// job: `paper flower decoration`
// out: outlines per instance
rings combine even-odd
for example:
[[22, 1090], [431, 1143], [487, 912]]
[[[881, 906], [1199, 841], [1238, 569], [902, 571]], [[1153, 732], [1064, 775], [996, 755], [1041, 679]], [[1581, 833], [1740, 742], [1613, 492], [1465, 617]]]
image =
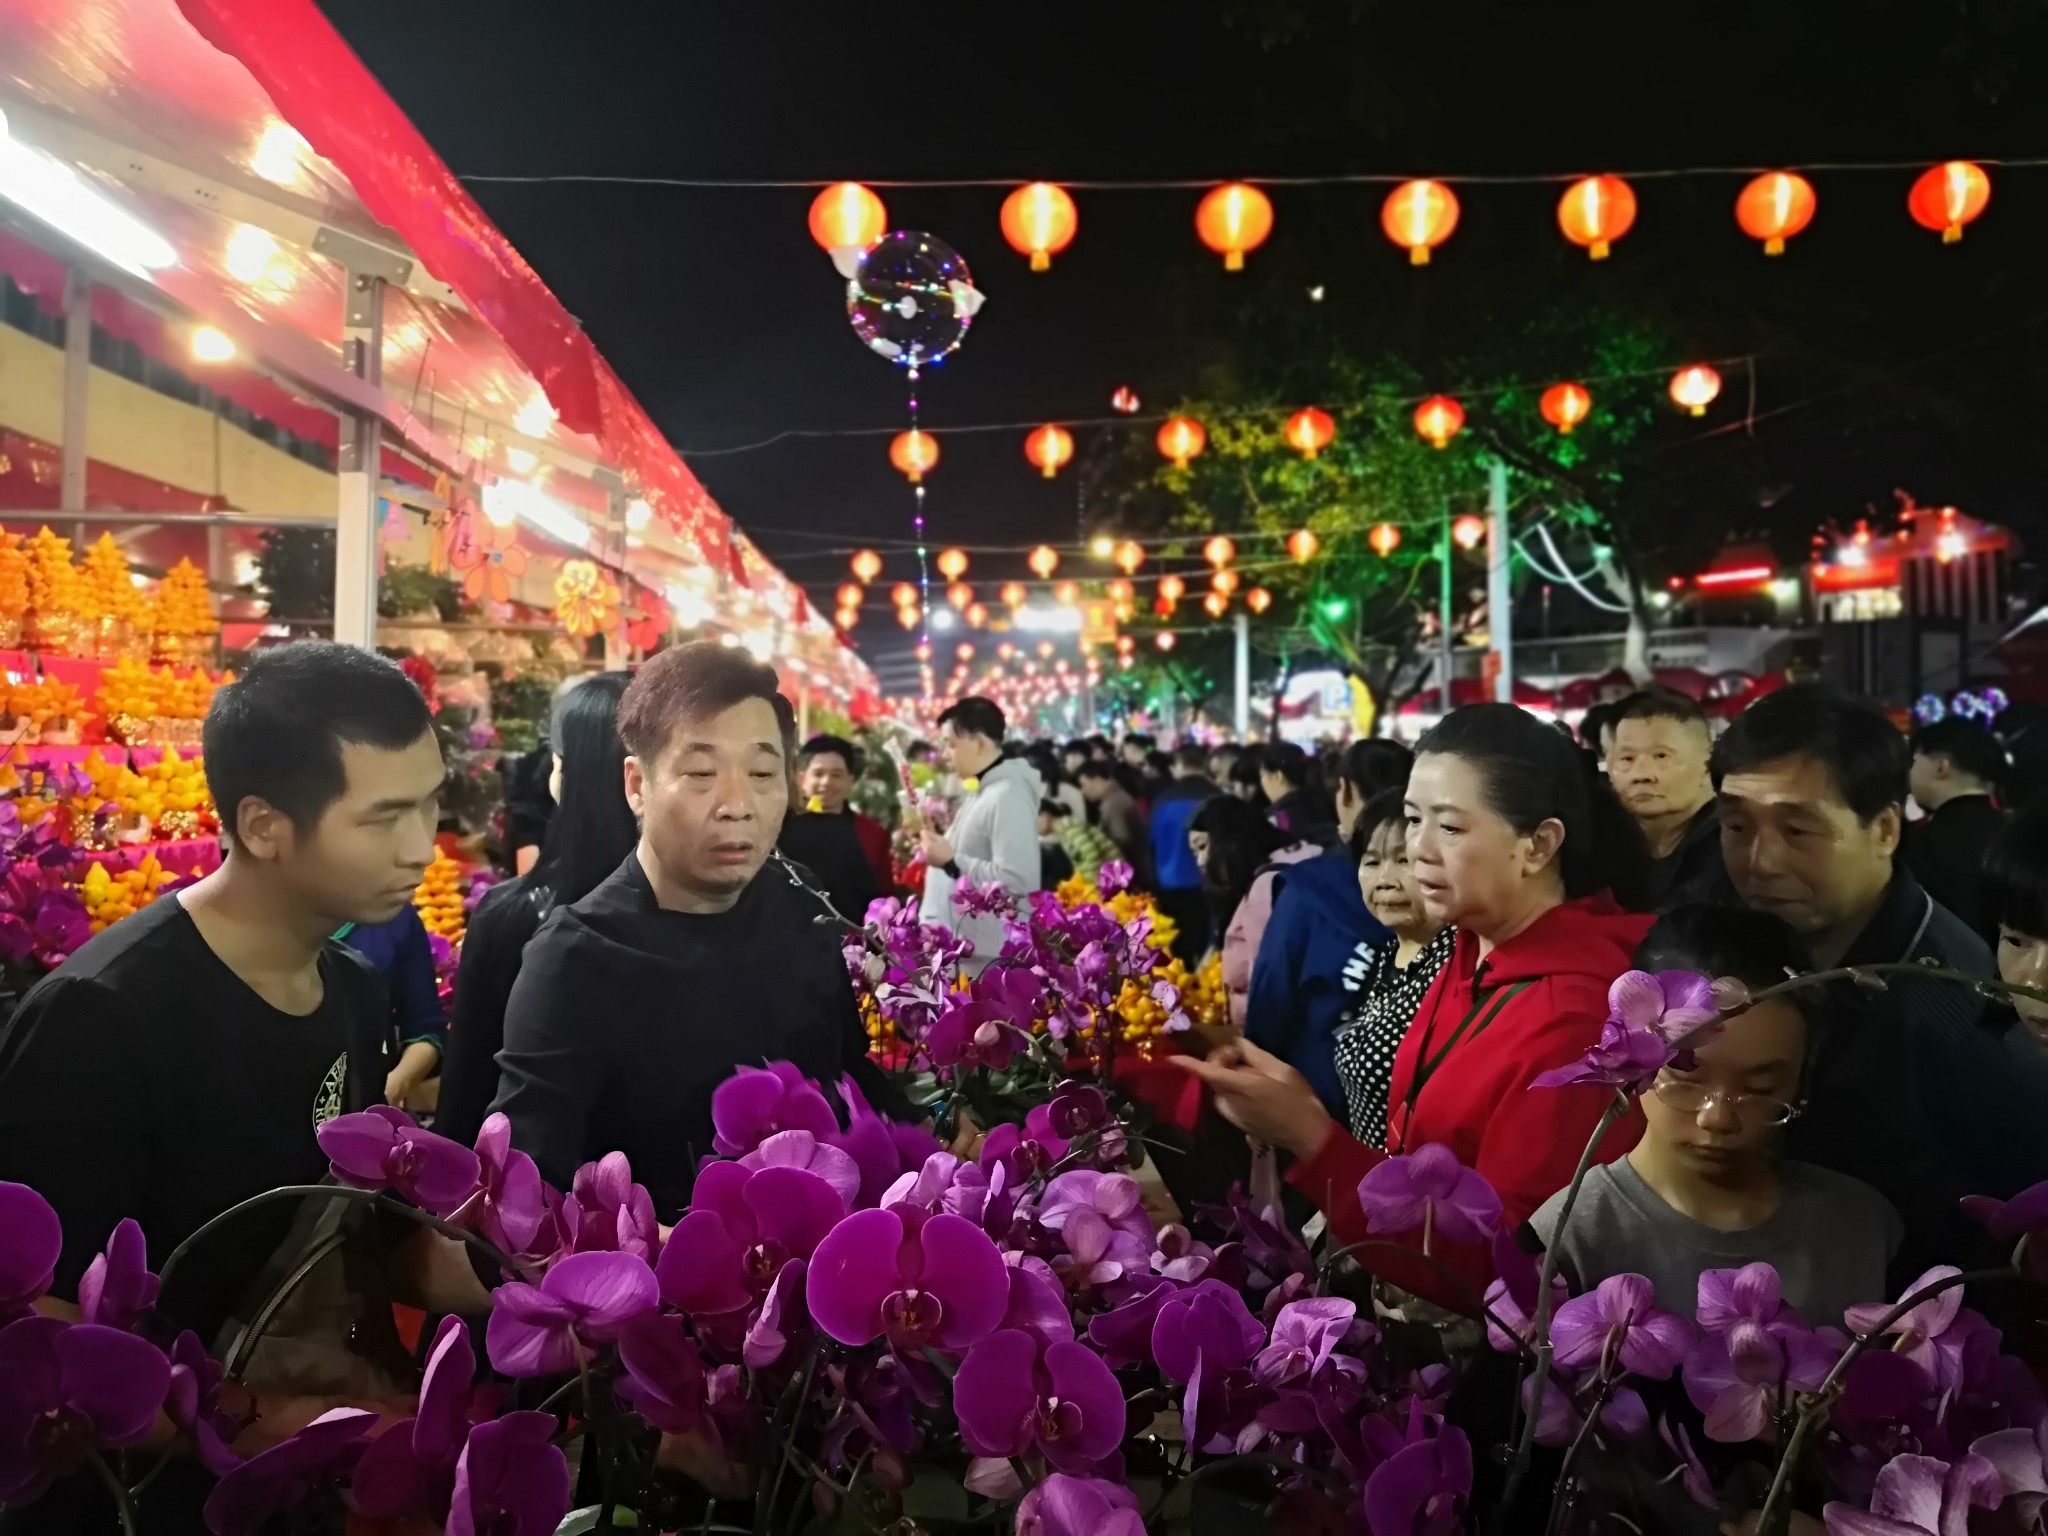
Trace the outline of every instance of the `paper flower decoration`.
[[571, 637], [585, 637], [610, 627], [616, 621], [619, 590], [592, 561], [578, 559], [565, 562], [556, 582], [557, 617]]

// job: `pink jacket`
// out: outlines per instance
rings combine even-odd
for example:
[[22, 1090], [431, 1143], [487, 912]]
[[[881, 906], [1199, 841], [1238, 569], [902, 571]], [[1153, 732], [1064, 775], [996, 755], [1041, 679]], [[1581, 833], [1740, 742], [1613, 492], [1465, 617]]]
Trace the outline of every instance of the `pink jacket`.
[[[1248, 995], [1258, 951], [1274, 906], [1275, 869], [1268, 867], [1260, 872], [1229, 923], [1222, 947], [1222, 973], [1232, 1027], [1242, 1031], [1245, 1020]], [[1272, 856], [1271, 865], [1291, 865], [1317, 856], [1323, 851], [1312, 843], [1300, 843], [1281, 849]]]

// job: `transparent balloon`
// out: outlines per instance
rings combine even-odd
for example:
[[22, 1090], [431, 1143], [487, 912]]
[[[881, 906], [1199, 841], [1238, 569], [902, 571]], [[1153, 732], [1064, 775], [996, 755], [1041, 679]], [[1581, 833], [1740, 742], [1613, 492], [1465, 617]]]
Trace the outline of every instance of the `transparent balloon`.
[[855, 332], [866, 345], [895, 364], [914, 371], [942, 360], [959, 346], [983, 300], [962, 257], [934, 236], [914, 230], [887, 233], [865, 252], [848, 287], [848, 315]]

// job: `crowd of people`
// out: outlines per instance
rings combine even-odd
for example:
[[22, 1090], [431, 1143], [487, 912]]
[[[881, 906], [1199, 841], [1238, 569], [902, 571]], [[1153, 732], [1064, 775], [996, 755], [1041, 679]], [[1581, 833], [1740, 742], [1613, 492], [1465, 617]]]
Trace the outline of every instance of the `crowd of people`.
[[[1989, 731], [1952, 721], [1908, 737], [1871, 705], [1796, 686], [1761, 699], [1717, 737], [1692, 700], [1648, 691], [1587, 717], [1581, 738], [1508, 704], [1459, 708], [1408, 747], [1376, 738], [1318, 755], [1289, 742], [1161, 749], [1146, 737], [1020, 744], [991, 700], [963, 698], [940, 717], [937, 746], [958, 805], [947, 820], [911, 816], [922, 868], [921, 915], [971, 944], [970, 971], [997, 959], [1004, 923], [954, 904], [962, 883], [1023, 896], [1120, 859], [1174, 922], [1183, 959], [1220, 956], [1231, 1028], [1175, 1059], [1207, 1091], [1208, 1115], [1284, 1159], [1286, 1182], [1342, 1246], [1366, 1239], [1359, 1179], [1388, 1156], [1441, 1144], [1489, 1181], [1527, 1243], [1551, 1243], [1580, 1285], [1628, 1270], [1652, 1277], [1661, 1306], [1690, 1312], [1700, 1272], [1768, 1259], [1809, 1316], [1888, 1293], [1935, 1261], [1968, 1264], [1985, 1242], [1956, 1203], [1966, 1193], [2006, 1197], [2048, 1177], [2048, 1004], [1988, 998], [1975, 981], [2048, 985], [2048, 800], [2013, 812], [2000, 801], [2004, 756]], [[309, 1234], [278, 1204], [214, 1223], [256, 1194], [325, 1174], [313, 1129], [339, 1112], [426, 1096], [442, 1133], [468, 1143], [494, 1114], [558, 1188], [586, 1162], [623, 1150], [665, 1225], [688, 1203], [695, 1168], [716, 1145], [710, 1091], [741, 1066], [784, 1059], [907, 1122], [916, 1112], [872, 1061], [833, 922], [898, 889], [887, 830], [851, 807], [862, 754], [836, 736], [802, 742], [773, 670], [732, 648], [694, 644], [563, 690], [550, 725], [548, 779], [521, 802], [533, 852], [473, 912], [446, 1028], [406, 991], [409, 900], [433, 854], [442, 763], [425, 700], [398, 668], [363, 651], [310, 641], [264, 653], [214, 700], [203, 742], [228, 854], [219, 870], [96, 938], [32, 990], [0, 1033], [0, 1177], [40, 1189], [64, 1220], [64, 1253], [41, 1306], [75, 1315], [81, 1278], [123, 1217], [141, 1221], [154, 1262], [205, 1229], [206, 1261], [184, 1264], [160, 1303], [226, 1351]], [[1628, 971], [1724, 977], [1756, 993], [1816, 969], [1839, 978], [1765, 998], [1670, 1070], [1626, 1114], [1595, 1084], [1529, 1091], [1596, 1043]], [[474, 1312], [476, 1277], [430, 1233], [395, 1240], [373, 1225], [346, 1235], [386, 1279], [358, 1299]], [[1490, 1249], [1442, 1243], [1362, 1259], [1396, 1297], [1469, 1318], [1494, 1269]], [[274, 1443], [335, 1401], [285, 1386], [259, 1395], [241, 1452]], [[83, 1476], [27, 1512], [47, 1529], [76, 1529], [97, 1488]], [[1557, 1198], [1601, 1127], [1580, 1209], [1560, 1232]], [[159, 1510], [199, 1485], [172, 1468], [151, 1493]]]

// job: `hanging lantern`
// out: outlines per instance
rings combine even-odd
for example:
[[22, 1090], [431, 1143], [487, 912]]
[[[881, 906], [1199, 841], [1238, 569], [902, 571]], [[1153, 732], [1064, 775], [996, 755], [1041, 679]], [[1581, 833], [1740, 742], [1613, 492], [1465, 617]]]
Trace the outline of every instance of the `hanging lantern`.
[[1486, 520], [1475, 514], [1467, 513], [1454, 520], [1451, 531], [1454, 542], [1462, 549], [1469, 551], [1475, 549], [1486, 537]]
[[1060, 563], [1060, 555], [1049, 545], [1040, 545], [1032, 551], [1027, 562], [1030, 569], [1042, 580], [1049, 579], [1058, 568]]
[[842, 182], [821, 190], [810, 206], [808, 224], [812, 239], [832, 256], [836, 268], [849, 280], [855, 275], [860, 255], [877, 242], [887, 229], [887, 214], [881, 199], [870, 188], [856, 182]]
[[1248, 592], [1245, 599], [1247, 607], [1255, 614], [1264, 614], [1272, 606], [1273, 598], [1271, 592], [1262, 587], [1255, 587]]
[[1003, 585], [999, 594], [1002, 602], [1012, 609], [1021, 608], [1027, 600], [1027, 591], [1023, 584], [1013, 581]]
[[855, 583], [846, 583], [839, 588], [836, 595], [838, 608], [858, 608], [864, 600], [865, 592], [863, 587]]
[[1113, 392], [1110, 403], [1114, 411], [1127, 415], [1134, 414], [1141, 409], [1141, 401], [1136, 392], [1127, 386], [1120, 386]]
[[871, 584], [881, 573], [884, 563], [881, 556], [871, 549], [864, 549], [857, 552], [851, 559], [851, 569], [857, 580], [864, 584]]
[[1111, 602], [1120, 605], [1132, 602], [1135, 597], [1135, 589], [1131, 581], [1119, 579], [1107, 584], [1105, 591]]
[[843, 631], [851, 630], [857, 625], [860, 615], [857, 607], [841, 607], [835, 614], [836, 627]]
[[972, 660], [975, 654], [975, 648], [971, 643], [961, 642], [956, 648], [956, 658], [962, 662], [968, 662]]
[[1241, 583], [1240, 575], [1236, 570], [1222, 569], [1213, 574], [1211, 585], [1215, 591], [1226, 596], [1236, 593]]
[[1770, 172], [1754, 178], [1739, 195], [1736, 206], [1737, 221], [1746, 234], [1763, 242], [1766, 256], [1782, 255], [1786, 240], [1807, 228], [1816, 212], [1816, 196], [1812, 185], [1802, 176], [1788, 172]]
[[965, 573], [969, 567], [969, 558], [965, 552], [957, 548], [948, 548], [940, 553], [935, 562], [937, 568], [948, 581], [958, 581]]
[[1577, 383], [1567, 382], [1550, 386], [1540, 398], [1539, 409], [1544, 419], [1567, 436], [1589, 415], [1591, 403], [1589, 393]]
[[1118, 544], [1113, 554], [1114, 563], [1128, 576], [1133, 575], [1143, 565], [1146, 557], [1143, 546], [1133, 540], [1126, 540]]
[[1430, 263], [1432, 249], [1448, 240], [1457, 225], [1460, 211], [1456, 196], [1444, 183], [1428, 180], [1412, 180], [1396, 188], [1385, 200], [1382, 211], [1382, 229], [1392, 242], [1409, 250], [1411, 264], [1418, 266]]
[[897, 617], [900, 625], [906, 630], [914, 630], [919, 626], [921, 616], [919, 609], [913, 606], [902, 606], [897, 609]]
[[985, 605], [979, 602], [973, 602], [966, 608], [964, 616], [970, 627], [977, 629], [983, 628], [986, 624], [988, 619], [988, 611]]
[[1237, 552], [1234, 543], [1227, 536], [1217, 535], [1208, 540], [1203, 547], [1204, 558], [1214, 567], [1219, 569], [1231, 563], [1236, 557]]
[[1160, 595], [1154, 602], [1153, 610], [1160, 618], [1171, 618], [1175, 612], [1177, 607], [1175, 600]]
[[1046, 479], [1055, 478], [1062, 467], [1072, 460], [1074, 453], [1074, 443], [1071, 434], [1056, 424], [1048, 423], [1037, 428], [1027, 436], [1024, 447], [1025, 455], [1030, 462], [1039, 468]]
[[1001, 205], [1000, 224], [1005, 238], [1018, 253], [1029, 256], [1032, 272], [1048, 270], [1052, 256], [1064, 250], [1075, 237], [1078, 221], [1074, 200], [1062, 187], [1046, 182], [1035, 182], [1014, 190]]
[[946, 598], [949, 605], [957, 611], [963, 611], [973, 602], [973, 591], [971, 586], [963, 582], [956, 581], [947, 587]]
[[1943, 242], [1953, 244], [1962, 238], [1963, 227], [1981, 215], [1988, 204], [1990, 189], [1988, 174], [1979, 166], [1967, 161], [1952, 161], [1929, 169], [1918, 178], [1909, 195], [1909, 212], [1921, 226], [1942, 232]]
[[1161, 579], [1158, 590], [1161, 598], [1171, 603], [1176, 603], [1185, 596], [1186, 588], [1185, 580], [1176, 575], [1169, 575]]
[[1465, 414], [1459, 402], [1447, 396], [1435, 396], [1423, 401], [1416, 409], [1413, 420], [1417, 434], [1440, 450], [1444, 449], [1463, 427]]
[[1162, 631], [1155, 638], [1156, 647], [1163, 652], [1169, 652], [1175, 648], [1176, 636], [1172, 631]]
[[1242, 270], [1245, 253], [1260, 246], [1270, 234], [1274, 217], [1269, 199], [1257, 188], [1242, 182], [1217, 186], [1205, 195], [1197, 209], [1195, 221], [1199, 237], [1210, 249], [1223, 255], [1226, 271]]
[[1558, 222], [1568, 240], [1587, 249], [1592, 260], [1604, 260], [1610, 255], [1611, 244], [1629, 232], [1638, 211], [1634, 192], [1623, 179], [1609, 175], [1583, 177], [1565, 192], [1558, 206]]
[[1191, 459], [1201, 454], [1206, 446], [1206, 432], [1199, 422], [1187, 417], [1176, 415], [1163, 422], [1156, 435], [1155, 441], [1158, 451], [1178, 468], [1185, 469]]
[[1671, 399], [1695, 417], [1703, 415], [1722, 390], [1722, 380], [1718, 372], [1708, 365], [1694, 365], [1679, 371], [1672, 379], [1669, 389]]
[[1287, 442], [1307, 459], [1312, 460], [1335, 438], [1335, 423], [1329, 415], [1317, 408], [1309, 407], [1296, 412], [1287, 421], [1284, 434]]
[[917, 587], [907, 582], [900, 582], [892, 588], [891, 598], [894, 605], [899, 609], [920, 606], [920, 594]]
[[915, 648], [914, 653], [919, 662], [929, 662], [932, 656], [932, 648], [928, 642], [922, 642]]
[[1050, 659], [1056, 654], [1056, 647], [1053, 641], [1043, 640], [1036, 646], [1036, 654], [1042, 659]]
[[1382, 522], [1373, 527], [1368, 536], [1369, 547], [1383, 559], [1390, 557], [1400, 546], [1402, 539], [1402, 531], [1392, 523]]
[[1220, 619], [1228, 611], [1229, 597], [1221, 592], [1211, 592], [1204, 597], [1203, 604], [1205, 610], [1214, 618]]
[[1062, 607], [1074, 607], [1078, 605], [1080, 593], [1078, 584], [1070, 580], [1061, 582], [1054, 588], [1054, 601]]
[[1312, 530], [1304, 528], [1291, 532], [1285, 544], [1290, 557], [1298, 563], [1306, 563], [1314, 559], [1320, 550], [1320, 538]]
[[890, 459], [893, 466], [903, 473], [912, 485], [920, 484], [923, 476], [937, 464], [940, 456], [939, 445], [933, 436], [915, 428], [897, 435], [891, 443]]

